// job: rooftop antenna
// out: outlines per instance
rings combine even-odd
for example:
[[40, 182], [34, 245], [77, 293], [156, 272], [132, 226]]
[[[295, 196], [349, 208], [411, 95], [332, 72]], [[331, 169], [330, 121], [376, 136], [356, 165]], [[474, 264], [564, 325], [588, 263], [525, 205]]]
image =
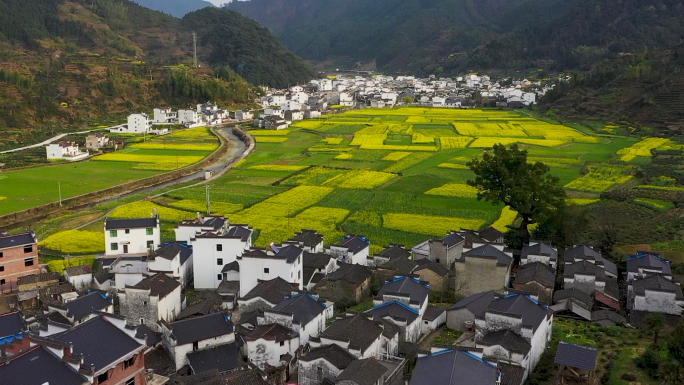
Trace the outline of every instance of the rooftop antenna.
[[196, 38], [196, 34], [197, 33], [193, 32], [193, 45], [194, 51], [193, 55], [194, 63], [194, 67], [196, 68], [198, 67], [197, 60], [197, 51]]

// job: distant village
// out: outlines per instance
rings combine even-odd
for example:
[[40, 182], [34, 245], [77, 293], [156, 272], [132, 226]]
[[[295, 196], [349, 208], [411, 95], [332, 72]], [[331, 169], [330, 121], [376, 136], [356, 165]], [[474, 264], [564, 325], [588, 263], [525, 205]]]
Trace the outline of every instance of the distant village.
[[[669, 262], [652, 253], [640, 253], [628, 259], [626, 274], [619, 274], [616, 265], [588, 246], [578, 245], [560, 252], [545, 242], [533, 241], [518, 251], [505, 247], [504, 234], [494, 228], [455, 231], [411, 246], [391, 244], [371, 254], [371, 239], [353, 233], [326, 247], [325, 238], [315, 230], [303, 229], [286, 242], [259, 249], [252, 244], [254, 229], [247, 224], [231, 224], [226, 217], [197, 214], [174, 227], [175, 242], [161, 242], [160, 216], [153, 213], [147, 218], [105, 220], [103, 229], [105, 254], [98, 256], [99, 271], [88, 265], [68, 266], [63, 274], [43, 271], [38, 264], [38, 240], [34, 232], [0, 236], [0, 288], [12, 300], [10, 312], [0, 315], [0, 379], [7, 384], [285, 384], [490, 384], [521, 385], [528, 379], [548, 347], [555, 317], [569, 318], [606, 327], [625, 324], [645, 328], [648, 314], [662, 314], [670, 324], [679, 321], [684, 303], [681, 287], [673, 281]], [[561, 374], [576, 382], [591, 381], [597, 362], [597, 348], [562, 342], [554, 358]], [[556, 274], [562, 264], [561, 289], [556, 290]], [[451, 340], [435, 339], [441, 332], [454, 336]]]

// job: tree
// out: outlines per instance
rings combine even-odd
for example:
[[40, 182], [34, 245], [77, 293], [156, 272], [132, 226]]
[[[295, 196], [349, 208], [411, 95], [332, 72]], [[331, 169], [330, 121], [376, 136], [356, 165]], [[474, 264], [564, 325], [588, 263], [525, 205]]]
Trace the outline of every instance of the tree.
[[662, 328], [665, 324], [665, 320], [663, 315], [658, 313], [651, 313], [645, 318], [645, 322], [648, 326], [648, 329], [654, 333], [654, 345], [658, 345], [658, 337], [660, 332]]
[[517, 211], [522, 220], [519, 230], [521, 238], [525, 241], [529, 240], [529, 233], [528, 226], [543, 220], [565, 206], [565, 200], [566, 194], [563, 188], [558, 185], [559, 179], [549, 173], [549, 167], [541, 162], [527, 163], [527, 150], [520, 150], [516, 143], [508, 147], [497, 143], [492, 150], [484, 153], [481, 160], [473, 159], [467, 165], [475, 174], [475, 180], [468, 180], [467, 184], [478, 189], [477, 198], [486, 200], [494, 204], [502, 203]]
[[413, 97], [409, 95], [405, 95], [403, 98], [404, 103], [407, 104], [413, 104], [414, 100], [414, 98]]
[[667, 342], [667, 346], [670, 356], [677, 360], [679, 362], [680, 366], [684, 366], [684, 322], [680, 322], [676, 328], [669, 334], [669, 337]]

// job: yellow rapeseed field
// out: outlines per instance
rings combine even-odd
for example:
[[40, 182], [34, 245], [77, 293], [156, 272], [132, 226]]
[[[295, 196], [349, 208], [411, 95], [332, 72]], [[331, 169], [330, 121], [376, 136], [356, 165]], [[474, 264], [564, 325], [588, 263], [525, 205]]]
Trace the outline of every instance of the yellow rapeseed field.
[[504, 233], [508, 231], [508, 226], [513, 225], [517, 217], [518, 213], [514, 210], [507, 206], [502, 209], [502, 210], [499, 218], [491, 225], [496, 229]]
[[442, 186], [431, 189], [425, 192], [425, 194], [430, 195], [434, 195], [449, 196], [467, 198], [475, 198], [477, 195], [477, 189], [466, 184], [454, 182], [455, 183], [448, 183]]
[[66, 254], [89, 254], [103, 252], [105, 251], [105, 239], [103, 231], [67, 230], [65, 230], [51, 235], [39, 243], [40, 247]]
[[414, 214], [402, 213], [388, 213], [383, 216], [383, 225], [388, 228], [403, 231], [428, 235], [443, 236], [449, 231], [454, 230], [458, 231], [462, 228], [473, 229], [479, 229], [487, 222], [483, 219], [470, 219], [451, 217], [435, 216]]

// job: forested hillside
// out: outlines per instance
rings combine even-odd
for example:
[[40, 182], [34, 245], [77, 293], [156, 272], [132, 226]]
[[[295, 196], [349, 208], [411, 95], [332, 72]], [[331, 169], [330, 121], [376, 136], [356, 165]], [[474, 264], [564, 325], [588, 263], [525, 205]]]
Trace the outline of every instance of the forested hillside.
[[188, 13], [207, 7], [213, 7], [213, 4], [207, 1], [201, 0], [133, 0], [138, 4], [147, 8], [163, 12], [176, 17], [181, 18]]
[[[255, 89], [248, 83], [282, 86], [294, 81], [308, 81], [312, 74], [302, 61], [284, 49], [270, 33], [256, 23], [227, 10], [207, 9], [198, 11], [184, 21], [124, 0], [4, 0], [0, 4], [0, 105], [0, 149], [29, 142], [86, 125], [103, 125], [119, 121], [126, 113], [161, 105], [184, 106], [200, 101], [215, 100], [223, 104], [246, 105], [253, 101]], [[198, 32], [198, 48], [201, 68], [192, 68], [192, 30]], [[214, 36], [208, 36], [217, 32], [231, 38], [217, 44]], [[225, 14], [231, 25], [222, 24], [221, 14]], [[196, 19], [202, 19], [205, 23], [199, 29]], [[211, 17], [203, 18], [202, 12], [210, 12]]]

